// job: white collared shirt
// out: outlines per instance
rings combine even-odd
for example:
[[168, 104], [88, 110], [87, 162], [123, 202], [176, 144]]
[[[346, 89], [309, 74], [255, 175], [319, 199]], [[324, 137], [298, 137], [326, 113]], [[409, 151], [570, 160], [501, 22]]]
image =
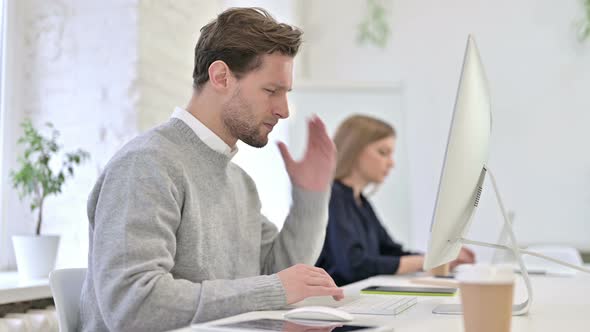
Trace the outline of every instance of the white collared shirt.
[[222, 139], [207, 127], [194, 116], [186, 110], [179, 107], [176, 107], [170, 118], [177, 118], [181, 120], [191, 128], [199, 138], [209, 147], [213, 150], [227, 156], [231, 159], [236, 154], [238, 150], [237, 146], [231, 147], [225, 143]]

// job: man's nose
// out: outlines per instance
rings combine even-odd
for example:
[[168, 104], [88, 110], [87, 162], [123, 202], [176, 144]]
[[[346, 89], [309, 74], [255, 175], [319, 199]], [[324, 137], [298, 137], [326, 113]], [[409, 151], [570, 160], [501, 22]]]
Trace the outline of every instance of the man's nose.
[[274, 106], [272, 111], [274, 116], [275, 116], [281, 119], [285, 119], [289, 117], [289, 113], [288, 100], [286, 95], [278, 101], [277, 102]]

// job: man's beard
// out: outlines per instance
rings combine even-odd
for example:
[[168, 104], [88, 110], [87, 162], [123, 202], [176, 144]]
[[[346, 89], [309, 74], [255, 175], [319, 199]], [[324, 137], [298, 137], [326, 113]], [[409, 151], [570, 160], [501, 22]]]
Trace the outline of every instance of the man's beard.
[[224, 106], [222, 112], [222, 121], [226, 128], [232, 136], [251, 146], [259, 148], [265, 146], [268, 142], [268, 136], [260, 133], [260, 125], [257, 121], [253, 113], [252, 107], [245, 101], [241, 97], [239, 88], [228, 102]]

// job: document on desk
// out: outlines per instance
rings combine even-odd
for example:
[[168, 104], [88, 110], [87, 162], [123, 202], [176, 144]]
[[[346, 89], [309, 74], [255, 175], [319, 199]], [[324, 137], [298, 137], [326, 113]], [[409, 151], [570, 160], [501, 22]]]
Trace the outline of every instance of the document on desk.
[[361, 290], [361, 294], [374, 294], [389, 295], [432, 296], [454, 296], [458, 288], [444, 287], [423, 287], [401, 286], [371, 286]]
[[418, 278], [414, 278], [410, 279], [410, 282], [416, 284], [431, 286], [443, 287], [454, 288], [458, 288], [459, 286], [458, 282], [456, 280], [452, 279], [441, 278], [433, 277], [416, 277]]

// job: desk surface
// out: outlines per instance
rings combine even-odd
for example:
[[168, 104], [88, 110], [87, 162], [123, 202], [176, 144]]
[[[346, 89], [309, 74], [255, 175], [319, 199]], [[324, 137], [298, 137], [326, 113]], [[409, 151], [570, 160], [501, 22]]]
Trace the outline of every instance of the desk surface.
[[[512, 323], [512, 332], [527, 331], [535, 332], [576, 331], [586, 331], [590, 329], [590, 274], [579, 273], [574, 277], [531, 276], [533, 291], [533, 299], [532, 308], [527, 316], [514, 316]], [[459, 295], [452, 298], [432, 297], [419, 297], [416, 305], [398, 316], [355, 315], [354, 324], [383, 325], [391, 326], [395, 332], [439, 331], [463, 331], [462, 316], [432, 314], [432, 309], [440, 303], [459, 303]], [[377, 276], [344, 287], [346, 296], [359, 294], [360, 289], [370, 285], [405, 285], [410, 284], [409, 277], [383, 276]], [[219, 320], [226, 322], [257, 318], [282, 318], [283, 311], [261, 311], [247, 313]], [[296, 306], [309, 305], [324, 305], [335, 306], [340, 304], [330, 298], [318, 297], [299, 302]], [[515, 302], [522, 302], [526, 295], [526, 289], [521, 278], [518, 277], [515, 290]], [[175, 331], [190, 332], [191, 328], [185, 328]]]

